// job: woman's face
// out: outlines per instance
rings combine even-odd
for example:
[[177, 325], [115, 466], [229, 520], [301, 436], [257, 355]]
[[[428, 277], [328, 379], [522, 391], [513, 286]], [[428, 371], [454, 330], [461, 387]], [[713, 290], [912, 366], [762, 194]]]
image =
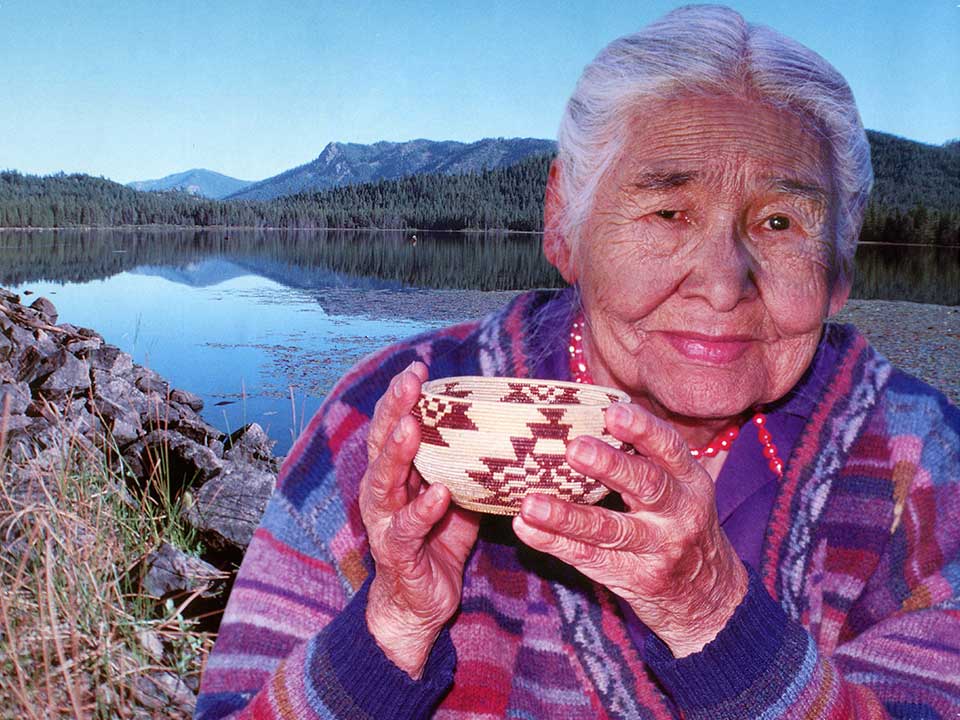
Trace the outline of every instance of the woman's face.
[[824, 318], [841, 308], [847, 297], [846, 286], [830, 287], [833, 227], [831, 165], [827, 148], [807, 124], [793, 114], [734, 98], [690, 97], [646, 103], [634, 117], [620, 158], [600, 182], [591, 214], [564, 270], [567, 279], [579, 282], [589, 330], [584, 342], [594, 381], [622, 387], [640, 401], [673, 414], [701, 418], [726, 418], [782, 396], [795, 384], [813, 358]]

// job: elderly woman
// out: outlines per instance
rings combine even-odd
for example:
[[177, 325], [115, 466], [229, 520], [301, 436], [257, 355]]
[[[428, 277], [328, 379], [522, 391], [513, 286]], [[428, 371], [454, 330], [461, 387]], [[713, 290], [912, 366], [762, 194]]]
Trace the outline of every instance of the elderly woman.
[[[847, 300], [855, 244], [871, 182], [868, 145], [850, 90], [832, 66], [799, 44], [722, 7], [679, 9], [639, 33], [615, 41], [587, 67], [566, 109], [547, 190], [544, 250], [572, 287], [559, 292], [526, 292], [495, 316], [410, 339], [364, 361], [342, 380], [289, 454], [273, 498], [240, 569], [198, 700], [198, 717], [291, 717], [738, 718], [956, 717], [960, 712], [960, 413], [933, 389], [891, 367], [852, 327], [824, 323]], [[458, 509], [443, 485], [426, 486], [411, 464], [421, 437], [411, 411], [425, 379], [470, 374], [572, 379], [621, 388], [633, 398], [606, 411], [608, 432], [637, 449], [632, 456], [586, 437], [568, 443], [570, 464], [616, 491], [616, 501], [588, 507], [532, 494], [512, 521]]]

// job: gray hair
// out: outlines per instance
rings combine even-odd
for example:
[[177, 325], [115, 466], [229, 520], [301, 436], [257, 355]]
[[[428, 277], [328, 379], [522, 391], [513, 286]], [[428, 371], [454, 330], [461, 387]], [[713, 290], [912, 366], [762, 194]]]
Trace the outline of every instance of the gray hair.
[[838, 71], [817, 53], [766, 26], [747, 23], [740, 14], [724, 6], [700, 5], [678, 8], [636, 33], [614, 40], [585, 68], [568, 103], [558, 132], [558, 157], [562, 168], [560, 189], [566, 204], [558, 228], [573, 245], [592, 208], [598, 183], [622, 150], [631, 113], [645, 100], [692, 92], [719, 95], [744, 93], [774, 107], [789, 109], [812, 121], [821, 131], [831, 151], [836, 195], [833, 269], [846, 278], [851, 276], [856, 245], [873, 179], [869, 146], [851, 89]]

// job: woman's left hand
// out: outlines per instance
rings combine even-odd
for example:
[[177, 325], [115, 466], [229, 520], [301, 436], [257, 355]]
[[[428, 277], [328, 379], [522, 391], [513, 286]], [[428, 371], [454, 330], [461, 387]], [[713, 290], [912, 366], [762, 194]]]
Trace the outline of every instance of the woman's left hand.
[[591, 437], [579, 437], [569, 444], [566, 456], [571, 466], [621, 494], [628, 512], [618, 512], [595, 506], [576, 505], [542, 494], [527, 496], [513, 525], [518, 537], [533, 548], [556, 556], [628, 601], [639, 619], [665, 642], [677, 658], [699, 651], [719, 633], [744, 597], [747, 586], [747, 572], [719, 524], [712, 478], [691, 454], [685, 442], [671, 426], [635, 405], [617, 404], [606, 411], [606, 428], [618, 439], [633, 445], [638, 454], [632, 456]]

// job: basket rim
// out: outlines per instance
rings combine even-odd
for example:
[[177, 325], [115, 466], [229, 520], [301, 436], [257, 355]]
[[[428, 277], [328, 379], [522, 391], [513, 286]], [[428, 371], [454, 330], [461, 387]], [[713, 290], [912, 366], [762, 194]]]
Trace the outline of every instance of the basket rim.
[[[543, 383], [564, 388], [575, 388], [579, 389], [588, 388], [595, 391], [617, 395], [621, 402], [632, 402], [630, 396], [624, 391], [607, 386], [541, 378], [527, 378], [503, 376], [462, 375], [429, 379], [422, 384], [421, 395], [441, 398], [452, 401], [469, 402], [476, 405], [487, 406], [547, 407], [558, 408], [606, 407], [604, 403], [507, 403], [497, 400], [466, 398], [460, 398], [455, 395], [433, 391], [431, 386], [438, 386], [442, 383], [447, 383], [457, 381], [472, 381], [481, 380], [486, 381]], [[616, 404], [610, 401], [609, 405]]]

